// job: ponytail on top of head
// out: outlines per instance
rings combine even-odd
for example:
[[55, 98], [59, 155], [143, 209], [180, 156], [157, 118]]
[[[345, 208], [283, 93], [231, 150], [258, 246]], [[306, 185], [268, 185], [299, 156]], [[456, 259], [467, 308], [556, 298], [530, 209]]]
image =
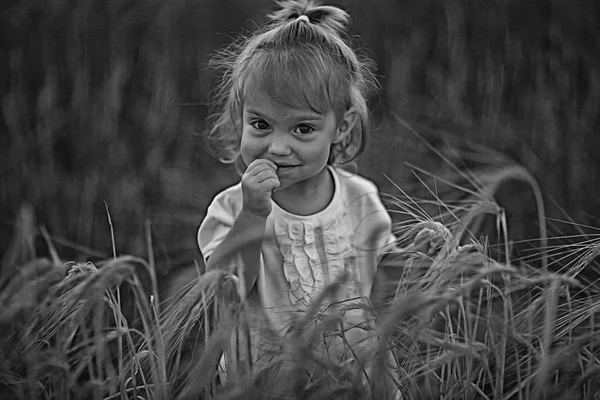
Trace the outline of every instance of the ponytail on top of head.
[[267, 15], [273, 25], [288, 23], [291, 21], [298, 22], [297, 19], [304, 14], [312, 24], [319, 25], [326, 29], [329, 29], [339, 35], [343, 35], [350, 22], [350, 15], [338, 7], [319, 5], [315, 0], [283, 0], [275, 2], [281, 8]]
[[367, 57], [359, 57], [350, 46], [346, 30], [350, 23], [350, 15], [339, 7], [319, 5], [316, 0], [279, 0], [275, 11], [267, 15], [267, 22], [254, 34], [244, 37], [216, 53], [208, 64], [221, 73], [213, 97], [211, 115], [207, 121], [211, 126], [207, 138], [212, 151], [222, 162], [235, 163], [239, 173], [244, 170], [239, 152], [243, 124], [242, 117], [245, 97], [261, 90], [280, 103], [293, 108], [310, 109], [319, 113], [333, 112], [338, 122], [350, 108], [356, 113], [357, 121], [353, 129], [342, 142], [333, 144], [330, 153], [329, 164], [342, 166], [347, 165], [356, 159], [366, 148], [370, 117], [366, 99], [370, 91], [379, 88], [372, 72], [373, 62]]

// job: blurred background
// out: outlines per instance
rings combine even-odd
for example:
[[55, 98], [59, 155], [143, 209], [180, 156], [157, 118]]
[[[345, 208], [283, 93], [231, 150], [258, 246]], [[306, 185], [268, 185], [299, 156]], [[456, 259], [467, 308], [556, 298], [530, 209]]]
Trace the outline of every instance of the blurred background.
[[[238, 33], [251, 31], [274, 6], [271, 0], [3, 0], [0, 24], [0, 69], [2, 112], [0, 123], [0, 255], [5, 254], [3, 263], [18, 262], [19, 255], [10, 251], [25, 223], [42, 229], [29, 235], [27, 251], [43, 257], [49, 252], [41, 233], [45, 230], [63, 260], [108, 258], [112, 255], [111, 222], [117, 254], [148, 255], [151, 247], [162, 274], [200, 260], [194, 235], [214, 194], [239, 179], [233, 169], [208, 156], [200, 136], [207, 113], [207, 102], [216, 77], [206, 66], [212, 51], [230, 42]], [[346, 9], [354, 19], [350, 31], [357, 48], [376, 62], [381, 90], [369, 99], [375, 123], [367, 152], [359, 161], [359, 172], [375, 181], [385, 193], [398, 194], [392, 182], [416, 196], [424, 190], [412, 166], [443, 176], [456, 171], [435, 152], [461, 168], [479, 169], [505, 158], [526, 167], [538, 181], [546, 200], [548, 216], [599, 228], [600, 77], [600, 3], [596, 0], [343, 0], [326, 2]], [[529, 186], [510, 182], [498, 192], [516, 237], [531, 237], [537, 231], [536, 208]]]

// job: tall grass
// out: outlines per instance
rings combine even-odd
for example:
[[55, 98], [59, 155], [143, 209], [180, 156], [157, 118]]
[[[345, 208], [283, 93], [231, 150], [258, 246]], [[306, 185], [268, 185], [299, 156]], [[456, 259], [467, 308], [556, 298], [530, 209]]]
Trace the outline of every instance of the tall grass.
[[[307, 399], [389, 399], [389, 382], [407, 399], [492, 399], [593, 399], [600, 391], [600, 358], [597, 322], [600, 298], [597, 286], [583, 283], [580, 271], [592, 267], [600, 245], [597, 236], [582, 237], [577, 245], [553, 245], [558, 238], [549, 237], [547, 246], [537, 250], [553, 268], [539, 269], [523, 259], [495, 259], [490, 244], [470, 224], [478, 213], [489, 213], [495, 218], [501, 239], [509, 241], [509, 229], [502, 210], [491, 198], [497, 182], [491, 181], [472, 192], [472, 201], [456, 205], [439, 203], [446, 225], [424, 211], [426, 203], [402, 194], [388, 197], [389, 210], [404, 214], [408, 222], [395, 227], [400, 241], [418, 241], [437, 229], [436, 241], [429, 251], [407, 252], [397, 266], [403, 275], [394, 285], [393, 296], [383, 303], [366, 307], [373, 325], [365, 325], [379, 344], [364, 348], [349, 348], [351, 357], [342, 362], [325, 356], [320, 343], [324, 337], [339, 337], [346, 347], [340, 314], [322, 311], [344, 282], [343, 278], [326, 289], [296, 323], [289, 337], [281, 338], [267, 365], [250, 364], [244, 346], [255, 339], [246, 320], [257, 315], [249, 313], [235, 283], [223, 271], [201, 274], [159, 305], [157, 286], [151, 283], [151, 263], [129, 256], [112, 258], [98, 263], [67, 263], [35, 259], [1, 276], [0, 350], [2, 354], [0, 388], [3, 398], [96, 399], [136, 398]], [[227, 364], [227, 376], [219, 372], [223, 353]], [[511, 170], [496, 173], [497, 180], [504, 179]], [[348, 303], [337, 310], [355, 307]]]

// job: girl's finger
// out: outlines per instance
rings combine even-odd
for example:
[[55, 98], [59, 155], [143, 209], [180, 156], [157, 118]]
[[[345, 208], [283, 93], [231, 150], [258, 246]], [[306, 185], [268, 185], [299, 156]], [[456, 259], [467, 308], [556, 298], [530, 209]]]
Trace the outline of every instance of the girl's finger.
[[268, 167], [265, 168], [260, 171], [260, 172], [255, 175], [258, 178], [260, 178], [264, 176], [269, 176], [276, 177], [277, 175], [276, 171]]
[[249, 176], [256, 176], [265, 171], [269, 170], [271, 168], [267, 165], [263, 164], [257, 164], [259, 165], [254, 165], [248, 168], [245, 174]]
[[275, 188], [279, 187], [280, 183], [278, 178], [275, 176], [276, 177], [269, 176], [271, 177], [267, 177], [258, 184], [262, 187], [263, 187], [267, 188], [271, 190]]
[[277, 166], [273, 161], [266, 159], [260, 159], [263, 163], [269, 166], [274, 170], [277, 170]]
[[256, 160], [250, 164], [246, 172], [252, 175], [256, 175], [258, 173], [265, 170], [271, 170], [275, 171], [277, 170], [277, 166], [271, 161], [266, 159], [258, 159]]

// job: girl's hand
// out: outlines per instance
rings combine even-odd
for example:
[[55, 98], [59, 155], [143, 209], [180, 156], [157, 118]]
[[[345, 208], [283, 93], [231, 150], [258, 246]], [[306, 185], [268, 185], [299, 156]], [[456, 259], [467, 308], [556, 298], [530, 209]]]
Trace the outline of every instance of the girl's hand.
[[412, 251], [420, 252], [426, 254], [427, 256], [434, 257], [452, 237], [452, 235], [446, 227], [440, 223], [431, 221], [427, 221], [421, 224], [417, 224], [413, 229], [413, 233], [416, 232], [412, 245], [410, 246]]
[[271, 203], [272, 191], [278, 188], [280, 183], [276, 173], [277, 167], [272, 161], [265, 159], [256, 159], [250, 164], [241, 178], [241, 182], [243, 198], [243, 210], [253, 215], [257, 216], [266, 217], [270, 214], [272, 207]]

